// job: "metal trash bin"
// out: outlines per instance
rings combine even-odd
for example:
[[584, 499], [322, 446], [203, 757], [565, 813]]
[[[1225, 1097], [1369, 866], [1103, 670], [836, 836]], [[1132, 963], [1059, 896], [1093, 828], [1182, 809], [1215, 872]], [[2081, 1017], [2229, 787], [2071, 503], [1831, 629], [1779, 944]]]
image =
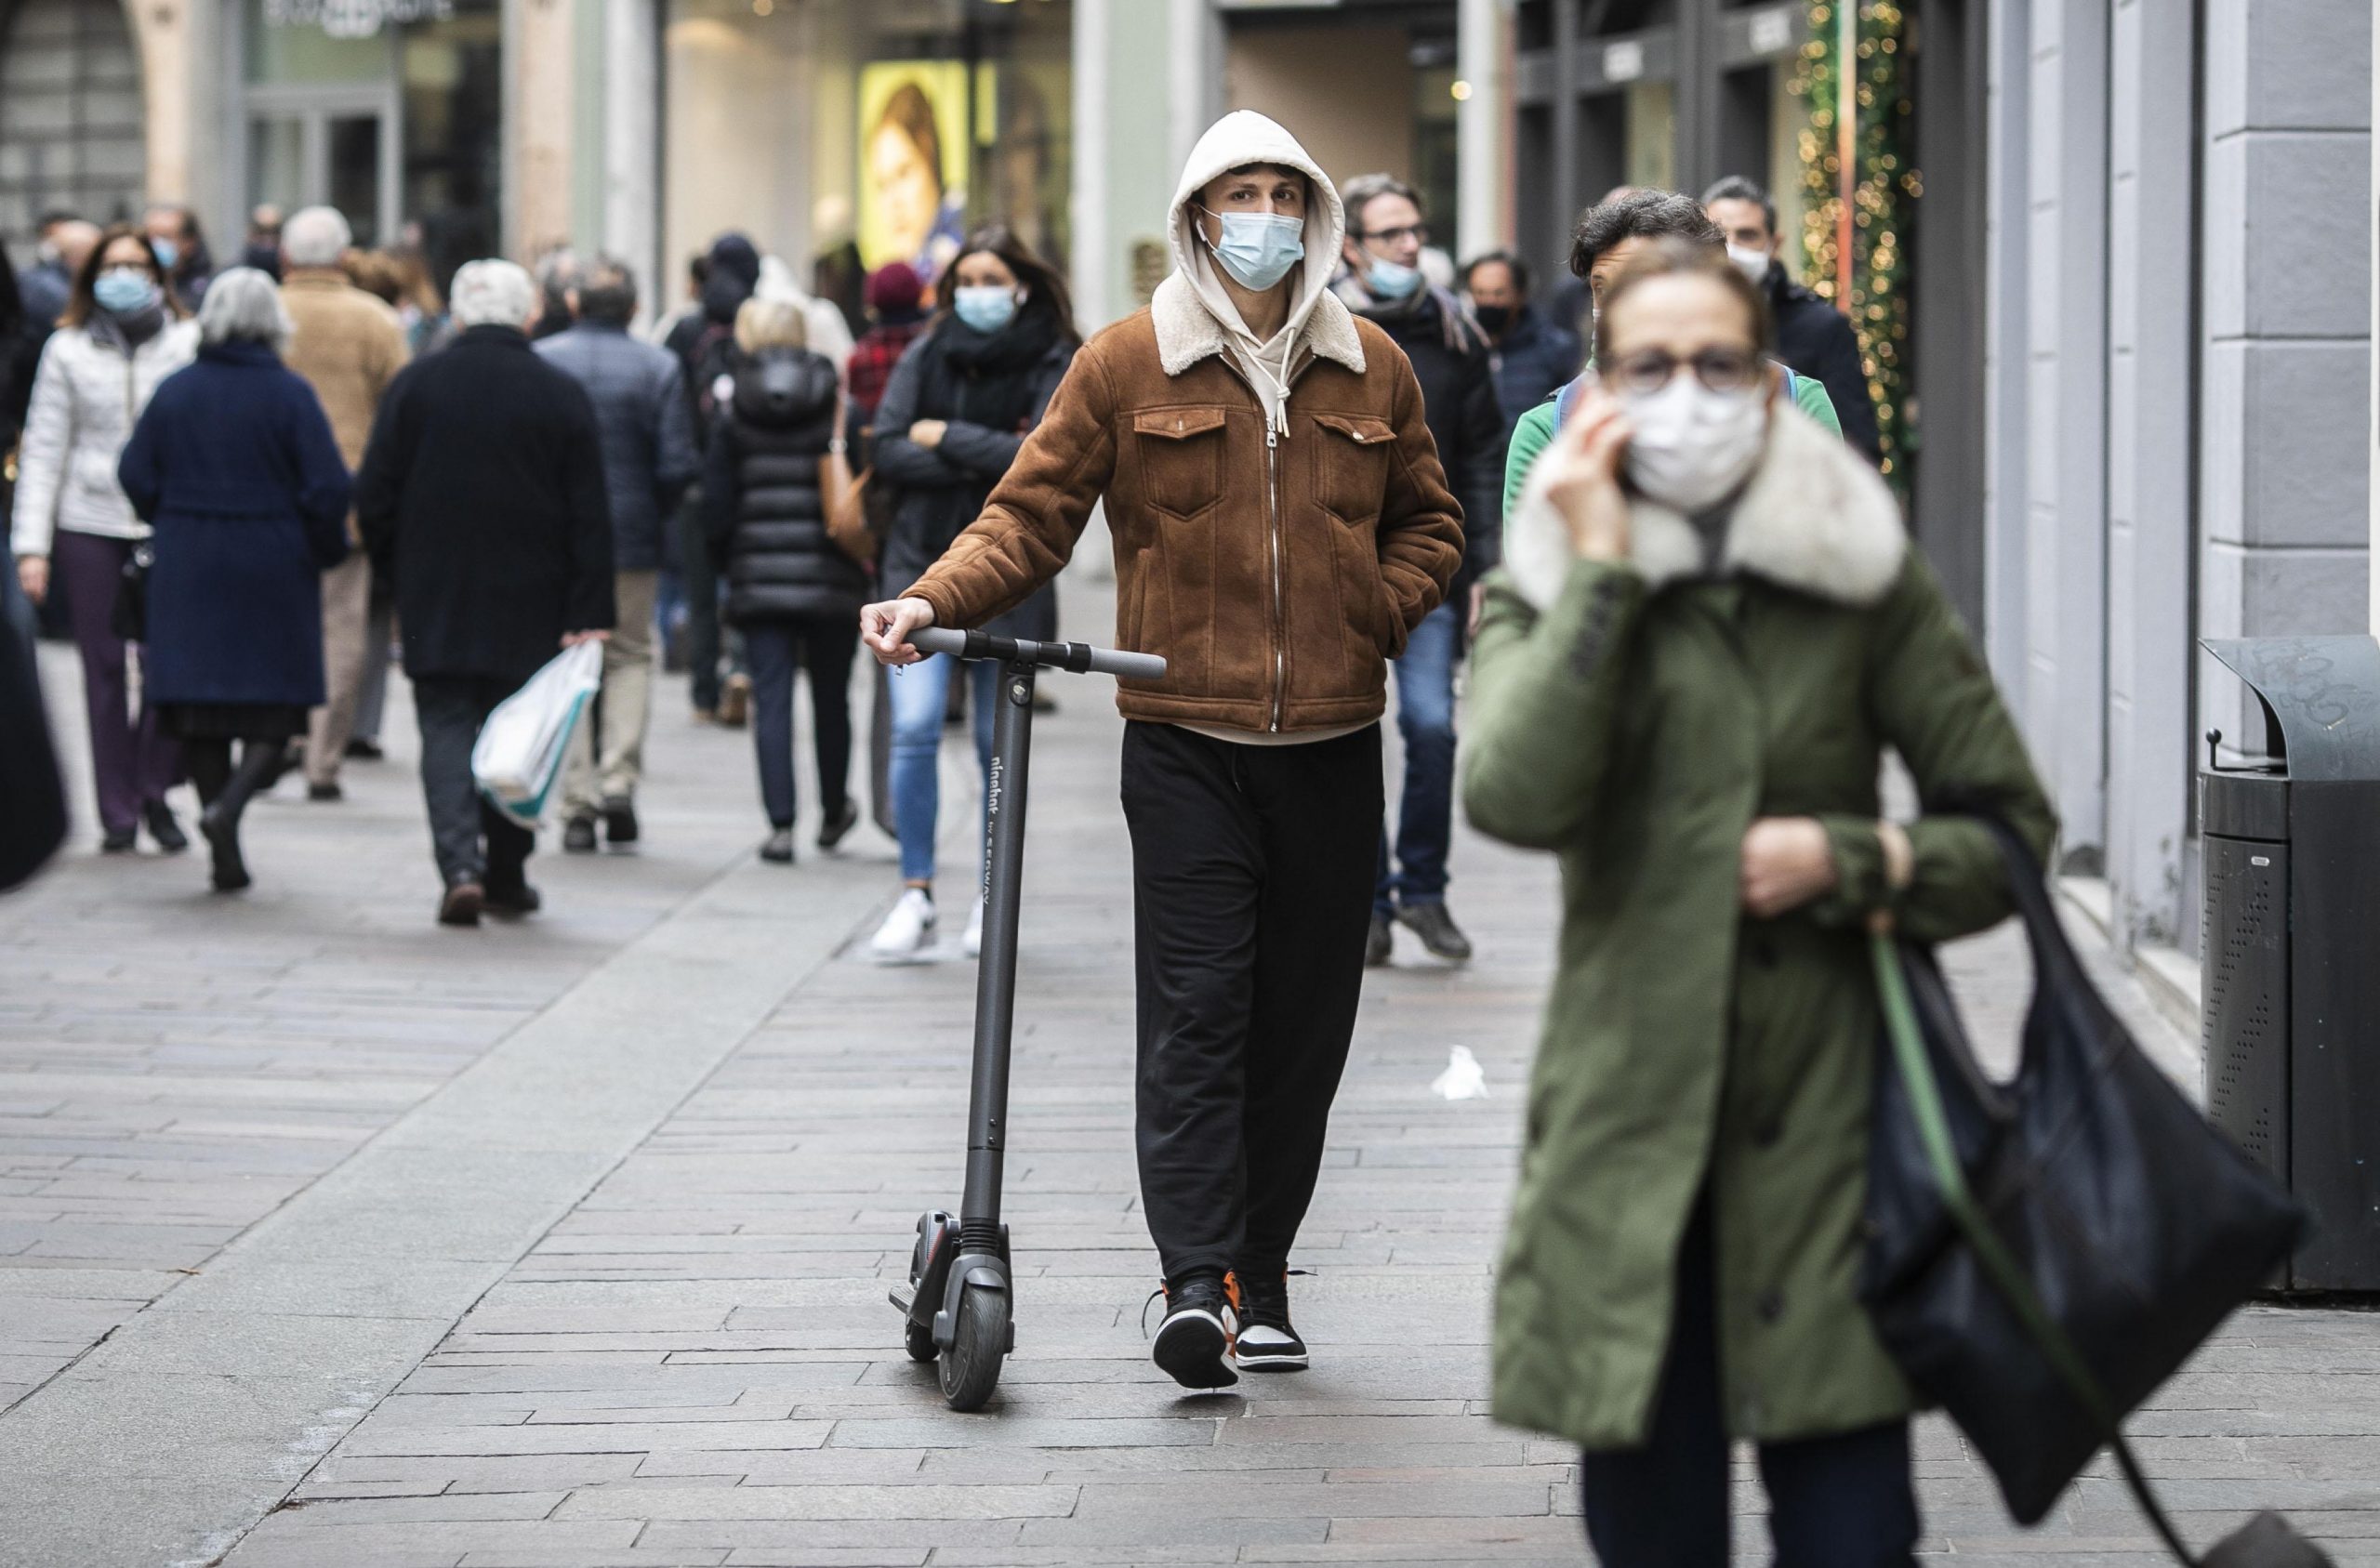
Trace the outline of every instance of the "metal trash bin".
[[2203, 843], [2203, 1038], [2210, 1117], [2312, 1208], [2317, 1226], [2279, 1281], [2283, 1291], [2380, 1291], [2380, 642], [2368, 636], [2208, 640], [2201, 645], [2254, 691], [2264, 718], [2263, 756], [2240, 766], [2221, 766], [2215, 730], [2201, 783]]

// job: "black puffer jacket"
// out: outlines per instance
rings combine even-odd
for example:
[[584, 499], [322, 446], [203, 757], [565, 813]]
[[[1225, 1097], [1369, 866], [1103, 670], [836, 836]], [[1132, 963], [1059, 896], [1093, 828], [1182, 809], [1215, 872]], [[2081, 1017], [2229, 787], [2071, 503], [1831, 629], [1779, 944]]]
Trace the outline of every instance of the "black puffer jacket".
[[816, 616], [856, 622], [867, 585], [862, 570], [832, 544], [826, 530], [818, 470], [835, 434], [837, 387], [834, 366], [823, 356], [802, 349], [770, 349], [745, 361], [734, 373], [734, 395], [715, 413], [703, 488], [708, 531], [728, 579], [725, 616], [734, 623]]

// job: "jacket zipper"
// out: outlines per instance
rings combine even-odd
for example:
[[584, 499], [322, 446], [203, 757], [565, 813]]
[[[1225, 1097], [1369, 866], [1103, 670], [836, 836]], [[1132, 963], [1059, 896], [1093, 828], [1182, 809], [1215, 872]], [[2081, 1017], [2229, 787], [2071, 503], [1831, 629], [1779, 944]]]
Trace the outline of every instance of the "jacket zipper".
[[1273, 573], [1274, 626], [1274, 695], [1270, 731], [1276, 734], [1281, 731], [1286, 691], [1286, 615], [1277, 477], [1277, 431], [1269, 410], [1259, 410], [1266, 424], [1269, 528]]
[[[1272, 623], [1274, 674], [1269, 732], [1281, 732], [1286, 695], [1286, 622], [1283, 553], [1277, 475], [1278, 434], [1264, 399], [1227, 352], [1223, 357], [1227, 370], [1247, 386], [1265, 424], [1267, 455], [1268, 536], [1272, 568]], [[1290, 373], [1289, 383], [1293, 388], [1302, 364]]]

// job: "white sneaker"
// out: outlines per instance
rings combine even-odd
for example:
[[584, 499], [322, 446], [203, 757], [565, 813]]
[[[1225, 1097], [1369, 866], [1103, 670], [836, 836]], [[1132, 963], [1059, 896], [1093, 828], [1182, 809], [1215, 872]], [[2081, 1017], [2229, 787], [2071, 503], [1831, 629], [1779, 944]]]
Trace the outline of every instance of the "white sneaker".
[[985, 903], [979, 898], [974, 901], [963, 940], [964, 954], [971, 958], [980, 957], [982, 946]]
[[877, 957], [896, 958], [914, 956], [923, 949], [937, 921], [934, 903], [922, 889], [906, 889], [870, 941], [870, 950]]

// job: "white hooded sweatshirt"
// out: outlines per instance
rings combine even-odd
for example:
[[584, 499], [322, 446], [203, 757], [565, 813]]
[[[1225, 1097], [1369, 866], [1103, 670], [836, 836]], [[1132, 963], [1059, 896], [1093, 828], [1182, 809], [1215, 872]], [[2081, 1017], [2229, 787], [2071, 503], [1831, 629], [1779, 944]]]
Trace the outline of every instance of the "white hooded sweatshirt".
[[[1176, 270], [1161, 284], [1152, 304], [1167, 373], [1171, 376], [1204, 356], [1206, 345], [1183, 341], [1182, 318], [1186, 308], [1200, 310], [1221, 330], [1224, 347], [1263, 402], [1274, 432], [1284, 439], [1289, 432], [1285, 410], [1290, 383], [1306, 354], [1319, 353], [1363, 372], [1362, 350], [1344, 306], [1330, 294], [1329, 284], [1338, 266], [1345, 219], [1336, 188], [1294, 137], [1274, 120], [1245, 109], [1223, 115], [1200, 138], [1188, 157], [1173, 202], [1168, 233]], [[1290, 275], [1295, 295], [1284, 326], [1270, 339], [1260, 343], [1243, 322], [1221, 279], [1213, 252], [1197, 225], [1199, 193], [1209, 182], [1228, 172], [1258, 164], [1296, 169], [1307, 177], [1312, 191], [1302, 231], [1303, 257]]]

